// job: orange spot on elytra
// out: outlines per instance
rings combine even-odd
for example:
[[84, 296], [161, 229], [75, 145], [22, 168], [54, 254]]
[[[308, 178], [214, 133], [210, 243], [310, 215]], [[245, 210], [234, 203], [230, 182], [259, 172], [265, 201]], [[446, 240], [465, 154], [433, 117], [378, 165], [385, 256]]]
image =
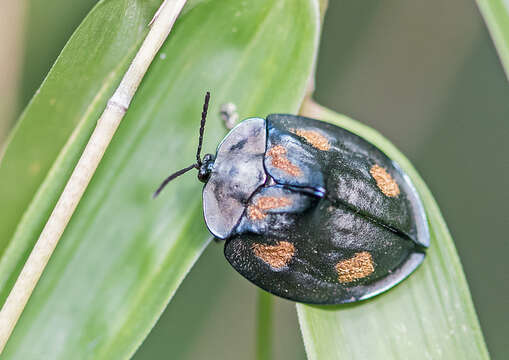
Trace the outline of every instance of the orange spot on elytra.
[[268, 196], [264, 197], [259, 197], [254, 204], [249, 205], [248, 210], [248, 215], [250, 219], [255, 220], [260, 220], [266, 217], [266, 211], [272, 209], [284, 207], [289, 205], [293, 202], [290, 198], [280, 197], [271, 197]]
[[370, 168], [370, 173], [375, 180], [379, 189], [388, 197], [395, 197], [400, 194], [400, 190], [398, 185], [392, 177], [386, 170], [386, 169], [376, 164]]
[[325, 136], [321, 134], [317, 131], [311, 130], [295, 129], [291, 129], [291, 132], [306, 140], [309, 144], [318, 149], [324, 151], [328, 151], [330, 148], [330, 144], [328, 140]]
[[278, 269], [282, 268], [288, 265], [295, 253], [295, 248], [293, 244], [285, 241], [281, 241], [276, 245], [267, 245], [255, 243], [252, 246], [253, 253], [259, 258], [273, 268]]
[[338, 280], [342, 283], [346, 283], [361, 279], [373, 273], [374, 271], [374, 266], [371, 254], [366, 251], [356, 253], [354, 257], [338, 262], [335, 267], [338, 274]]
[[284, 147], [280, 145], [276, 145], [267, 151], [266, 155], [272, 158], [271, 162], [273, 166], [284, 171], [290, 175], [295, 176], [300, 176], [302, 172], [300, 168], [289, 161], [286, 155], [288, 151]]

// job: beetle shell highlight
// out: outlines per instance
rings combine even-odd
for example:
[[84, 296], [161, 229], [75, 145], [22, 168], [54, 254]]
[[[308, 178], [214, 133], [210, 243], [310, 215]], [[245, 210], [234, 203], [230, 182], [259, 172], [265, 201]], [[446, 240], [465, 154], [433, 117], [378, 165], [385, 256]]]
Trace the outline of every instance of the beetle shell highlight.
[[255, 118], [244, 120], [228, 134], [219, 146], [209, 179], [203, 190], [204, 217], [208, 228], [215, 237], [226, 240], [224, 252], [227, 259], [236, 270], [250, 281], [273, 294], [299, 302], [319, 304], [335, 304], [352, 302], [369, 298], [393, 287], [413, 272], [423, 261], [429, 242], [429, 232], [425, 213], [420, 199], [408, 176], [380, 150], [360, 137], [342, 128], [316, 120], [292, 115], [272, 114], [265, 119]]

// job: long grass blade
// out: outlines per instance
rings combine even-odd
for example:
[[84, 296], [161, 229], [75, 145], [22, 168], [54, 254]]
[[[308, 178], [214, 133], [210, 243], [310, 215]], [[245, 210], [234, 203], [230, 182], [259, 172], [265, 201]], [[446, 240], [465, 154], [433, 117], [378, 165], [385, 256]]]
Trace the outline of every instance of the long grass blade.
[[506, 0], [477, 0], [477, 3], [480, 9], [495, 45], [506, 74], [509, 80], [509, 2]]
[[349, 305], [333, 306], [322, 306], [296, 305], [308, 358], [312, 360], [325, 359], [473, 359], [488, 359], [489, 357], [474, 309], [467, 284], [453, 242], [435, 201], [423, 181], [408, 160], [387, 140], [375, 131], [353, 120], [307, 101], [302, 110], [303, 114], [336, 124], [358, 134], [379, 147], [390, 157], [399, 163], [414, 182], [423, 200], [431, 231], [431, 244], [424, 262], [419, 269], [406, 280], [389, 291], [372, 299]]

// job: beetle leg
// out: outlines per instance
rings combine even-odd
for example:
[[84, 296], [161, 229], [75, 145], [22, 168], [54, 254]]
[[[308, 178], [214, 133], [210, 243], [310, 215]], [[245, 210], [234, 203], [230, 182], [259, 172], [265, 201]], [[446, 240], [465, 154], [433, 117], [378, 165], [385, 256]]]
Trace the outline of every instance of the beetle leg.
[[222, 105], [221, 106], [220, 111], [220, 115], [223, 120], [225, 124], [225, 127], [229, 130], [233, 128], [237, 122], [239, 118], [237, 111], [236, 105], [230, 102], [231, 103], [226, 103]]

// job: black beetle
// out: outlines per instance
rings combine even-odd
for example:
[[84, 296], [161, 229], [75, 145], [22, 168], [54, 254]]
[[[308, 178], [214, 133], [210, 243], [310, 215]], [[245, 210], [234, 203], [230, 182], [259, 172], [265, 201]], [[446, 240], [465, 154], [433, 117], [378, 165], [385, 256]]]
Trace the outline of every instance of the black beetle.
[[379, 149], [362, 138], [342, 128], [317, 120], [286, 114], [271, 114], [266, 119], [252, 118], [243, 121], [230, 131], [218, 147], [216, 155], [206, 154], [202, 160], [200, 156], [206, 116], [210, 94], [207, 92], [203, 109], [196, 163], [173, 174], [164, 181], [154, 195], [158, 194], [169, 181], [193, 168], [198, 169], [198, 179], [204, 183], [203, 202], [205, 222], [210, 232], [218, 239], [226, 240], [224, 251], [226, 258], [239, 273], [258, 286], [276, 295], [299, 302], [318, 304], [340, 304], [367, 299], [393, 287], [413, 272], [423, 261], [429, 242], [429, 229], [422, 203], [409, 177]]

